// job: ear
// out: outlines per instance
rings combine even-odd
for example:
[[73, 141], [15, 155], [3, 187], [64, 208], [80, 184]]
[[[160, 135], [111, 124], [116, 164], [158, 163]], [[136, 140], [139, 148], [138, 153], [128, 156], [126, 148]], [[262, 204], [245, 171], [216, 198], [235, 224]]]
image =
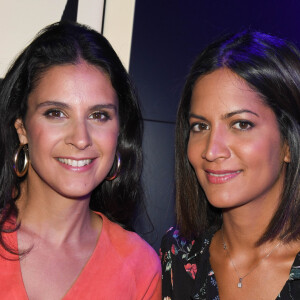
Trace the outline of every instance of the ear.
[[21, 119], [17, 119], [14, 124], [15, 127], [19, 138], [20, 143], [23, 144], [27, 144], [28, 142], [27, 136], [26, 134], [26, 130], [24, 126], [23, 121]]
[[283, 157], [284, 162], [289, 163], [290, 163], [290, 148], [288, 144], [286, 143], [285, 142], [283, 149], [284, 159]]

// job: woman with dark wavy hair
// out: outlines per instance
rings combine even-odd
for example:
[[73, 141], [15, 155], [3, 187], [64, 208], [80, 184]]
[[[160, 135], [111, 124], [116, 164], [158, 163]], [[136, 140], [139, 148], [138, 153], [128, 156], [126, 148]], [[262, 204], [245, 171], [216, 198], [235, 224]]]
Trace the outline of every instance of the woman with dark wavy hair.
[[0, 96], [0, 187], [0, 204], [1, 208], [0, 225], [0, 263], [0, 299], [159, 299], [161, 294], [160, 263], [154, 250], [136, 234], [124, 229], [133, 229], [134, 217], [142, 199], [140, 184], [142, 161], [141, 143], [142, 135], [141, 116], [136, 94], [128, 75], [108, 41], [97, 32], [79, 24], [57, 23], [42, 30], [29, 46], [21, 53], [9, 70], [3, 81]]
[[294, 45], [279, 38], [258, 32], [245, 31], [222, 39], [209, 45], [195, 61], [187, 78], [178, 111], [176, 129], [176, 196], [177, 228], [171, 228], [162, 241], [163, 299], [229, 299], [300, 299], [300, 156], [300, 54]]

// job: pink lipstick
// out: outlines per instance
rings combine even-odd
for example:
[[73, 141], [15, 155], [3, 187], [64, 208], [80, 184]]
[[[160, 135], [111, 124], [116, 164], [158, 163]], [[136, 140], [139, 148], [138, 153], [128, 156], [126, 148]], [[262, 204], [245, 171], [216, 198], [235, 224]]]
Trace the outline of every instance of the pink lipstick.
[[236, 171], [230, 170], [219, 170], [221, 171], [210, 170], [206, 169], [208, 170], [205, 170], [208, 181], [213, 184], [219, 184], [227, 182], [236, 177], [241, 173], [241, 170]]

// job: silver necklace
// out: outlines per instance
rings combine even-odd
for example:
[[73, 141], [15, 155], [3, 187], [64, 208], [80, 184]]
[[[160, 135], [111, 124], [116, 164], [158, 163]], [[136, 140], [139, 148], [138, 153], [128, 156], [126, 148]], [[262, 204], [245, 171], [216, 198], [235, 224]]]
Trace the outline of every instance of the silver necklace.
[[260, 264], [263, 260], [269, 257], [282, 243], [285, 238], [285, 235], [282, 240], [272, 248], [270, 252], [269, 252], [256, 264], [254, 266], [250, 271], [245, 274], [246, 275], [241, 276], [236, 267], [230, 255], [228, 247], [226, 243], [225, 244], [223, 229], [223, 225], [221, 228], [222, 239], [224, 251], [225, 250], [233, 267], [239, 279], [237, 286], [238, 288], [242, 288], [242, 283], [243, 279], [253, 272]]

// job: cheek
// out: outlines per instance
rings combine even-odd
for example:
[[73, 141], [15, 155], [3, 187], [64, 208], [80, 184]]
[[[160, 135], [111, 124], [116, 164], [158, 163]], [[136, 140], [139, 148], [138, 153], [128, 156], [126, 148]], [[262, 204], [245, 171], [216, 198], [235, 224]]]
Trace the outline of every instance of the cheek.
[[205, 185], [203, 185], [205, 181], [204, 172], [200, 171], [202, 170], [202, 165], [203, 160], [201, 156], [201, 143], [196, 143], [194, 140], [193, 142], [189, 141], [187, 149], [187, 153], [188, 159], [193, 168], [195, 172], [196, 177], [200, 185], [203, 186]]
[[190, 140], [189, 140], [187, 149], [187, 153], [188, 159], [193, 167], [196, 169], [197, 165], [201, 158], [199, 145], [198, 145]]
[[253, 161], [253, 163], [262, 164], [272, 164], [275, 162], [277, 163], [282, 160], [282, 151], [281, 142], [279, 138], [275, 137], [273, 139], [267, 138], [262, 138], [255, 141], [256, 142], [252, 141], [248, 143], [244, 143], [243, 145], [236, 145], [236, 153], [240, 153], [245, 159]]
[[28, 127], [27, 134], [28, 144], [29, 148], [29, 152], [31, 152], [31, 148], [32, 149], [38, 148], [43, 146], [43, 138], [46, 138], [44, 137], [49, 135], [48, 134], [46, 135], [42, 132], [44, 132], [42, 128], [39, 126], [35, 126], [37, 127]]
[[30, 158], [32, 158], [43, 155], [47, 154], [57, 143], [62, 137], [62, 130], [55, 129], [53, 128], [49, 128], [49, 126], [44, 126], [40, 124], [41, 125], [29, 126], [27, 128], [27, 135], [29, 151]]
[[93, 139], [95, 143], [99, 145], [101, 148], [106, 149], [108, 150], [106, 151], [111, 151], [115, 149], [117, 147], [118, 139], [118, 132], [119, 132], [117, 128], [115, 128], [111, 130], [97, 130], [95, 131]]

